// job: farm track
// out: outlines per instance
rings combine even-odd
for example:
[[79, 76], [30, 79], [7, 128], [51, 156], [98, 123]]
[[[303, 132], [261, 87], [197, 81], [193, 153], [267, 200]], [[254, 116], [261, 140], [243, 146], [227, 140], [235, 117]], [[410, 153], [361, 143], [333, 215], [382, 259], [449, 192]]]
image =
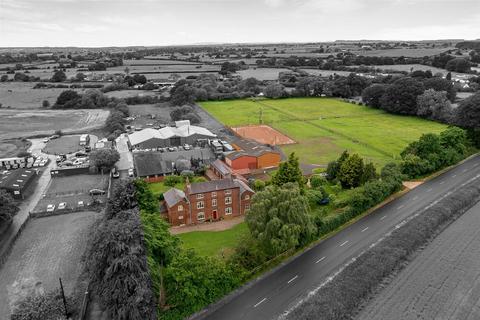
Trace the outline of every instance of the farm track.
[[[370, 149], [383, 155], [394, 160], [393, 156], [387, 152], [374, 146], [358, 140], [350, 136], [337, 131], [327, 127], [322, 126], [312, 122], [312, 120], [305, 120], [292, 114], [286, 112], [280, 109], [259, 101], [254, 101], [261, 105], [271, 109], [288, 117], [292, 117], [292, 120], [305, 122], [313, 126], [326, 131], [342, 137], [356, 144], [358, 144]], [[337, 117], [340, 118], [345, 118], [343, 117]], [[334, 117], [330, 117], [330, 119], [332, 118]], [[319, 119], [314, 119], [317, 120]]]
[[406, 319], [457, 319], [472, 320], [480, 318], [480, 257], [480, 203], [478, 203], [435, 238], [412, 262], [369, 302], [356, 318], [357, 320]]

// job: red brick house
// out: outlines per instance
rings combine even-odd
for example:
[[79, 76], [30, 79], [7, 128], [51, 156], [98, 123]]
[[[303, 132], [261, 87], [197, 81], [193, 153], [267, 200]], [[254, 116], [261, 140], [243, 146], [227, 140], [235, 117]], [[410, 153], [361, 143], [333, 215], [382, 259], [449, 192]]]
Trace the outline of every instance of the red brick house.
[[251, 198], [255, 192], [242, 180], [228, 178], [224, 179], [190, 184], [188, 182], [184, 191], [173, 188], [164, 193], [164, 198], [167, 218], [171, 225], [175, 226], [184, 225], [196, 224], [208, 221], [215, 221], [243, 215], [250, 207]]

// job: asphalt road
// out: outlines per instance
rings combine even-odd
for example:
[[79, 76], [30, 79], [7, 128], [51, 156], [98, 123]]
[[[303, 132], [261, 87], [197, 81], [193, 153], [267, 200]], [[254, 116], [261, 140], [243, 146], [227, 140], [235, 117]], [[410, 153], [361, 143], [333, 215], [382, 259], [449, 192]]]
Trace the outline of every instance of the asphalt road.
[[212, 310], [205, 319], [216, 320], [227, 320], [244, 319], [260, 320], [274, 319], [289, 309], [342, 267], [350, 260], [393, 229], [406, 218], [417, 212], [421, 211], [447, 193], [456, 189], [469, 180], [480, 174], [480, 156], [475, 156], [462, 164], [435, 178], [419, 186], [397, 199], [382, 207], [336, 234], [320, 243], [254, 284], [236, 297], [216, 310]]

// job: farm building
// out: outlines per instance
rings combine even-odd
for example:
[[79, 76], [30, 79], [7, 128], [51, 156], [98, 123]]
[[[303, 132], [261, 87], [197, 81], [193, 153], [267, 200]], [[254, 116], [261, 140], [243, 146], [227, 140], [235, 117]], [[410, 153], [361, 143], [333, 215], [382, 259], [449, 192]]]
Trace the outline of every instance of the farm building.
[[242, 215], [250, 208], [250, 201], [254, 192], [247, 184], [240, 180], [227, 178], [225, 179], [190, 184], [188, 181], [184, 191], [174, 188], [169, 190], [163, 194], [167, 217], [171, 225], [177, 226], [182, 225], [198, 224], [207, 221], [214, 221]]
[[193, 164], [200, 165], [206, 165], [215, 160], [215, 156], [210, 148], [196, 148], [189, 150], [185, 150], [173, 152], [133, 152], [134, 164], [138, 178], [139, 177], [150, 179], [172, 174], [175, 170], [180, 171], [192, 169]]
[[133, 149], [155, 149], [173, 146], [180, 146], [186, 144], [195, 145], [198, 140], [215, 138], [217, 136], [208, 130], [209, 129], [191, 125], [189, 120], [175, 122], [175, 127], [166, 127], [159, 129], [148, 128], [128, 135], [130, 144]]
[[226, 155], [225, 160], [226, 164], [231, 168], [235, 170], [250, 170], [277, 167], [281, 160], [281, 153], [273, 147], [263, 145], [253, 140], [239, 139], [232, 144], [236, 150]]
[[7, 171], [0, 173], [0, 189], [3, 189], [12, 194], [14, 198], [19, 198], [23, 199], [25, 196], [25, 191], [30, 184], [34, 179], [37, 174], [37, 170], [31, 169], [17, 169], [19, 170]]

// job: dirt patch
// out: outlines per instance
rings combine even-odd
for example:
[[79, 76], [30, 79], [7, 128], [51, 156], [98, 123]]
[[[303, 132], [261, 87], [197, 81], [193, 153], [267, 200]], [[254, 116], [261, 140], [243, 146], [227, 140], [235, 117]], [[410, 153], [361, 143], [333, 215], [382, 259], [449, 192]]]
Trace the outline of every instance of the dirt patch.
[[263, 144], [276, 145], [284, 145], [297, 143], [285, 135], [267, 125], [252, 125], [250, 126], [234, 127], [230, 128], [238, 135], [244, 138], [251, 139]]
[[55, 289], [59, 287], [58, 278], [61, 277], [63, 282], [66, 295], [72, 294], [76, 288], [77, 281], [83, 269], [82, 256], [85, 250], [90, 230], [94, 225], [100, 214], [93, 212], [79, 212], [71, 214], [30, 220], [17, 241], [6, 263], [0, 270], [0, 314], [3, 319], [8, 319], [13, 304], [24, 297], [29, 292]]
[[403, 184], [403, 186], [411, 190], [412, 189], [413, 189], [418, 186], [424, 183], [423, 181], [404, 181]]

